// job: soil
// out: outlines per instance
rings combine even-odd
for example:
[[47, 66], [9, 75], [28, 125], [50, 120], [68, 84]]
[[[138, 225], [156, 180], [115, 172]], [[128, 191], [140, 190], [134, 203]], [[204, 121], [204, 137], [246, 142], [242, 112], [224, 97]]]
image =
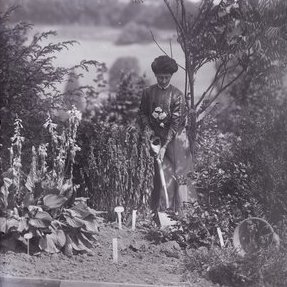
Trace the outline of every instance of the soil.
[[[0, 276], [31, 277], [60, 279], [63, 280], [75, 280], [143, 284], [167, 285], [180, 286], [186, 286], [184, 278], [183, 252], [176, 242], [172, 241], [155, 245], [146, 239], [144, 229], [137, 229], [136, 231], [123, 227], [123, 230], [119, 230], [114, 226], [109, 224], [102, 227], [99, 233], [97, 242], [91, 253], [73, 255], [71, 258], [62, 253], [52, 254], [39, 253], [33, 256], [23, 253], [18, 253], [10, 251], [2, 251], [0, 254]], [[118, 263], [113, 263], [112, 252], [112, 238], [118, 238]], [[191, 286], [202, 286], [206, 287], [213, 286], [211, 283], [201, 279], [199, 283]]]

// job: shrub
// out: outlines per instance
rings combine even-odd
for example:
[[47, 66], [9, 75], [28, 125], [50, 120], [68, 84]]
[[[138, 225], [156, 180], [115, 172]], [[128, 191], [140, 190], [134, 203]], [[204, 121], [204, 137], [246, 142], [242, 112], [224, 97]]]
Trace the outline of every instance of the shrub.
[[193, 279], [203, 277], [221, 286], [242, 287], [257, 287], [266, 286], [279, 287], [284, 286], [287, 279], [286, 264], [286, 249], [282, 248], [278, 250], [273, 248], [262, 250], [254, 254], [250, 254], [244, 257], [239, 257], [232, 248], [226, 248], [222, 249], [215, 247], [209, 249], [202, 247], [202, 248], [189, 250], [185, 259], [185, 275], [186, 279], [195, 280]]
[[94, 121], [99, 120], [104, 122], [108, 122], [122, 125], [126, 125], [134, 123], [136, 121], [142, 93], [143, 89], [146, 85], [146, 79], [137, 75], [133, 73], [127, 73], [122, 75], [120, 82], [114, 94], [110, 94], [107, 100], [104, 100], [101, 105], [101, 108], [97, 112], [93, 120]]
[[[43, 41], [56, 34], [52, 31], [34, 35], [32, 40], [27, 40], [28, 33], [32, 26], [21, 22], [14, 25], [9, 24], [10, 15], [15, 10], [11, 9], [5, 13], [0, 14], [0, 25], [1, 29], [0, 38], [1, 45], [0, 52], [0, 63], [2, 76], [0, 78], [0, 98], [1, 132], [6, 136], [1, 137], [1, 143], [3, 146], [3, 164], [9, 163], [7, 151], [10, 145], [10, 138], [13, 134], [13, 123], [16, 113], [23, 121], [24, 127], [30, 127], [23, 130], [26, 140], [23, 144], [23, 151], [24, 162], [28, 162], [29, 153], [26, 149], [30, 149], [28, 142], [37, 145], [41, 142], [41, 124], [45, 119], [48, 112], [52, 113], [56, 110], [62, 108], [63, 97], [66, 95], [59, 90], [59, 83], [65, 83], [69, 74], [73, 73], [74, 78], [82, 77], [82, 70], [88, 70], [91, 66], [96, 67], [96, 72], [97, 76], [96, 83], [100, 84], [104, 81], [100, 78], [105, 69], [104, 65], [94, 61], [87, 61], [83, 60], [80, 64], [70, 68], [54, 67], [54, 60], [57, 54], [65, 49], [67, 49], [76, 43], [75, 41], [66, 41], [54, 44], [53, 42], [43, 46]], [[83, 97], [91, 96], [96, 97], [96, 88], [87, 86], [78, 88]], [[27, 151], [27, 160], [25, 160], [25, 155]], [[2, 167], [6, 169], [7, 165]]]
[[149, 205], [151, 187], [153, 174], [153, 159], [150, 154], [149, 149], [149, 144], [145, 138], [144, 139], [137, 128], [129, 126], [123, 126], [100, 122], [94, 124], [86, 122], [80, 127], [79, 142], [82, 148], [77, 158], [77, 162], [79, 174], [76, 176], [77, 180], [81, 187], [80, 195], [89, 197], [89, 204], [96, 209], [108, 211], [109, 215], [113, 217], [114, 212], [113, 210], [116, 205], [123, 205], [126, 210], [137, 209], [144, 209]]
[[110, 91], [117, 91], [118, 87], [122, 80], [123, 76], [127, 74], [129, 75], [130, 74], [135, 76], [139, 74], [140, 69], [138, 59], [135, 57], [118, 57], [111, 67], [109, 71], [109, 85]]
[[148, 43], [152, 41], [152, 38], [147, 29], [145, 26], [138, 24], [134, 22], [129, 22], [123, 29], [121, 33], [115, 43], [117, 45], [126, 45], [140, 43]]
[[198, 202], [187, 204], [183, 213], [176, 217], [178, 221], [176, 228], [173, 232], [177, 234], [178, 240], [187, 247], [197, 248], [201, 246], [210, 247], [215, 243], [219, 243], [217, 232], [217, 226], [221, 229], [225, 240], [229, 241], [237, 224], [248, 216], [261, 216], [262, 214], [260, 205], [250, 192], [249, 169], [250, 167], [237, 155], [237, 151], [240, 146], [241, 142], [240, 138], [231, 133], [222, 133], [217, 126], [215, 119], [210, 115], [205, 118], [198, 128], [198, 137], [196, 151], [195, 171], [192, 175], [192, 179], [197, 190], [198, 196]]

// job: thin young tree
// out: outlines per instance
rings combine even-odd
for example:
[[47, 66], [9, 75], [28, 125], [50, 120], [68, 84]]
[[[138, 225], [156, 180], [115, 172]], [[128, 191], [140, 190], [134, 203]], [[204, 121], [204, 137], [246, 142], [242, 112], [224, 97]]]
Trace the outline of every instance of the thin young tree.
[[[219, 97], [226, 94], [225, 92], [245, 74], [253, 70], [257, 71], [256, 77], [251, 80], [263, 79], [271, 85], [277, 84], [282, 79], [278, 75], [286, 65], [286, 49], [287, 45], [286, 20], [287, 2], [283, 0], [202, 0], [196, 13], [192, 14], [187, 11], [184, 0], [163, 0], [173, 18], [177, 31], [178, 40], [185, 55], [185, 67], [186, 75], [185, 96], [188, 109], [189, 121], [188, 134], [193, 155], [196, 141], [197, 129], [200, 122], [214, 107]], [[215, 71], [213, 79], [202, 94], [196, 100], [194, 91], [195, 83], [195, 77], [198, 71], [205, 65], [211, 62], [215, 63]]]

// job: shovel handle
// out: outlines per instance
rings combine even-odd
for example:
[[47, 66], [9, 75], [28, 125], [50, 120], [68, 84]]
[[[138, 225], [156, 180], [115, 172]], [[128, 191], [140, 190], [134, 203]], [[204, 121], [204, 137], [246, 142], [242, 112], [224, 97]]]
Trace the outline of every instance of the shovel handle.
[[164, 189], [165, 199], [166, 203], [166, 207], [169, 208], [169, 199], [167, 191], [166, 183], [164, 174], [161, 161], [158, 157], [156, 160], [158, 165], [160, 176], [161, 181], [163, 189]]

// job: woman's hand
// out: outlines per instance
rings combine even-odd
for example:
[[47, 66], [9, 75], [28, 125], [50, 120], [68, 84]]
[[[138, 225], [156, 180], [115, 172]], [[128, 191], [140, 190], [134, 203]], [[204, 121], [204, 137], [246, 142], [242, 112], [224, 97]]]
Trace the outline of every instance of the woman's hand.
[[144, 137], [148, 138], [149, 140], [154, 136], [154, 132], [151, 128], [147, 127], [144, 131]]
[[166, 147], [167, 149], [166, 145], [165, 145], [161, 147], [159, 153], [158, 154], [158, 158], [161, 160], [159, 161], [163, 161], [164, 156], [166, 151]]

